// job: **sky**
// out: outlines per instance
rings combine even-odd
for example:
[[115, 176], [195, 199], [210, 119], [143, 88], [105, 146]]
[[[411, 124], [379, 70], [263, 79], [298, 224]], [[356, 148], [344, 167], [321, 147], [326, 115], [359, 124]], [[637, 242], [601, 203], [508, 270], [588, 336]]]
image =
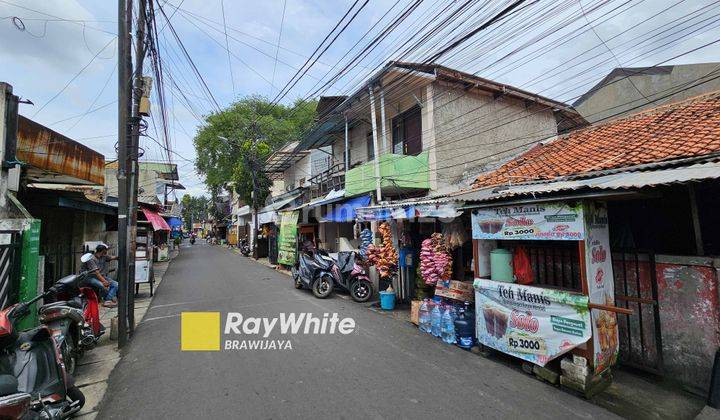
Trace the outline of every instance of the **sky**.
[[[557, 1], [534, 4], [515, 19], [505, 22], [484, 38], [471, 38], [454, 53], [440, 58], [443, 64], [570, 103], [614, 68], [720, 61], [719, 43], [686, 53], [720, 38], [720, 7], [711, 1], [609, 0]], [[32, 101], [34, 105], [21, 105], [20, 113], [104, 154], [107, 160], [116, 158], [117, 108], [117, 6], [114, 0], [0, 0], [0, 80], [12, 84], [15, 94]], [[159, 0], [215, 100], [221, 108], [246, 95], [276, 96], [355, 1], [341, 0]], [[178, 164], [181, 181], [192, 195], [207, 193], [201, 177], [195, 172], [193, 138], [204, 117], [215, 109], [214, 101], [207, 97], [161, 15], [158, 19], [160, 53], [166, 69], [182, 92], [169, 88], [167, 95], [173, 162]], [[377, 65], [392, 59], [419, 59], [451, 38], [479, 26], [487, 16], [509, 2], [477, 2], [477, 8], [432, 43], [401, 57], [397, 47], [411, 45], [412, 33], [433, 23], [429, 17], [442, 7], [459, 5], [457, 0], [424, 0], [381, 45], [352, 67], [348, 75], [319, 93], [330, 95], [351, 93]], [[353, 51], [357, 52], [391, 17], [416, 0], [369, 0], [352, 22], [293, 89], [281, 101], [286, 104], [311, 93], [318, 80], [325, 80], [348, 60], [347, 53], [360, 41]], [[166, 152], [149, 138], [142, 138], [143, 160], [167, 161]], [[519, 29], [522, 21], [541, 16], [551, 3], [558, 9], [528, 28]], [[230, 57], [226, 48], [222, 9], [224, 8]], [[543, 45], [554, 36], [558, 40], [551, 48]], [[586, 16], [569, 21], [563, 19], [584, 12]], [[192, 103], [183, 105], [182, 93]], [[586, 30], [570, 39], [578, 28]], [[656, 35], [643, 44], [642, 37]], [[148, 133], [157, 134], [151, 124]]]

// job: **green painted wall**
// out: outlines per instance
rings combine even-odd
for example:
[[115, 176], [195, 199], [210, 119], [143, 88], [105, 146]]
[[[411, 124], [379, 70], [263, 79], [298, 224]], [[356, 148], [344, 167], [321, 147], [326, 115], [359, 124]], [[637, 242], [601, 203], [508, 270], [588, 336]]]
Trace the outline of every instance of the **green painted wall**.
[[[29, 227], [23, 232], [22, 237], [21, 270], [21, 275], [19, 293], [19, 301], [26, 301], [35, 297], [38, 293], [38, 274], [39, 254], [40, 232], [41, 220], [37, 219], [32, 219], [29, 223]], [[29, 314], [20, 322], [20, 329], [30, 328], [38, 325], [37, 303], [32, 306]]]
[[[382, 154], [379, 159], [381, 182], [381, 189], [429, 189], [429, 183], [428, 152], [423, 152], [416, 156], [408, 156], [393, 154]], [[352, 196], [376, 190], [374, 161], [370, 161], [347, 172], [345, 179], [345, 196]]]

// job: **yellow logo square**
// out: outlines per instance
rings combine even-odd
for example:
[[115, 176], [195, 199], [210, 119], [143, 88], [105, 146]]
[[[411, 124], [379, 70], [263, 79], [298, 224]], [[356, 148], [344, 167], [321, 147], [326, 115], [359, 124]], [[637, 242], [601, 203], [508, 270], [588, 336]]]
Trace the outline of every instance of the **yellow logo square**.
[[181, 351], [220, 351], [220, 312], [181, 312]]

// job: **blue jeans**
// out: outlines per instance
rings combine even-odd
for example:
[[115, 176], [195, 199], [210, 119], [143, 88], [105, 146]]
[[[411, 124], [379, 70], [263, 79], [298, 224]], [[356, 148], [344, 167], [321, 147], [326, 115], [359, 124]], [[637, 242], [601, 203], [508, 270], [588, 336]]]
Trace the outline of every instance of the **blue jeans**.
[[106, 289], [102, 282], [98, 278], [94, 277], [90, 277], [85, 281], [90, 285], [99, 290], [101, 296], [105, 301], [109, 301], [115, 298], [117, 294], [118, 287], [118, 283], [108, 277], [105, 278], [109, 283], [109, 287]]

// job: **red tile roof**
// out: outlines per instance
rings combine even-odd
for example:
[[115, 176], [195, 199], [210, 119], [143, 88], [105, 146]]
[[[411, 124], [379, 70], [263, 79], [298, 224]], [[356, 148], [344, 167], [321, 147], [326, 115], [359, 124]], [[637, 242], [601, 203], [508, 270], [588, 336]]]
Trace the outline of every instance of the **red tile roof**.
[[679, 102], [659, 107], [605, 123], [574, 131], [546, 144], [539, 144], [496, 170], [479, 176], [472, 187], [487, 187], [505, 184], [517, 184], [535, 180], [549, 180], [559, 177], [578, 175], [603, 170], [627, 167], [676, 159], [701, 156], [720, 152], [720, 90]]

